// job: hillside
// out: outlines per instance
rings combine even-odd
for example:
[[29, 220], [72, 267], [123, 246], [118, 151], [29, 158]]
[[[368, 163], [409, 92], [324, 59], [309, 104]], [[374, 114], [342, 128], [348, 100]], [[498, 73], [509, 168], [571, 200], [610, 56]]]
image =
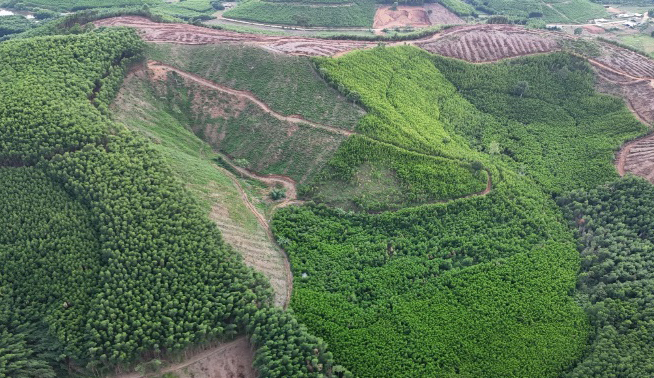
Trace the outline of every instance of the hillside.
[[[11, 222], [20, 211], [29, 223], [12, 222], [13, 227], [4, 227], [1, 282], [4, 303], [22, 316], [18, 319], [3, 312], [3, 322], [7, 327], [0, 340], [0, 349], [13, 351], [4, 357], [1, 373], [8, 376], [58, 375], [73, 368], [91, 371], [132, 365], [185, 350], [188, 346], [231, 338], [248, 330], [254, 345], [265, 344], [265, 359], [258, 358], [257, 367], [274, 371], [282, 350], [296, 349], [296, 358], [315, 360], [331, 372], [331, 355], [320, 353], [326, 347], [302, 328], [291, 316], [271, 307], [272, 293], [266, 280], [243, 264], [241, 256], [225, 243], [216, 229], [155, 150], [140, 138], [115, 126], [107, 117], [107, 106], [121, 83], [127, 65], [141, 58], [142, 46], [135, 33], [124, 30], [70, 36], [42, 37], [0, 44], [1, 68], [11, 79], [0, 84], [3, 97], [11, 99], [0, 107], [3, 151], [1, 157], [6, 194], [2, 212], [13, 217], [3, 217]], [[48, 233], [28, 232], [27, 223]], [[309, 372], [297, 362], [291, 370]], [[34, 333], [46, 331], [48, 338], [35, 338]], [[17, 345], [23, 348], [19, 354], [12, 353]], [[266, 343], [275, 334], [275, 343]]]
[[[61, 376], [270, 377], [578, 377], [645, 376], [653, 374], [651, 352], [651, 209], [654, 205], [654, 153], [652, 140], [654, 60], [611, 41], [505, 24], [467, 24], [412, 35], [406, 42], [379, 35], [379, 41], [249, 33], [202, 26], [196, 16], [214, 13], [205, 0], [178, 2], [77, 13], [15, 35], [0, 44], [0, 129], [0, 316], [0, 376], [49, 377]], [[480, 16], [510, 15], [510, 22], [547, 18], [550, 11], [574, 21], [600, 13], [584, 1], [539, 3], [542, 15], [519, 13], [523, 4], [492, 1], [482, 3], [443, 0], [439, 5], [389, 5], [378, 9], [393, 20], [421, 19], [414, 9], [448, 10], [444, 18], [472, 22]], [[307, 8], [340, 12], [359, 3], [250, 1], [231, 7], [232, 12], [253, 5], [285, 10]], [[157, 11], [188, 12], [195, 25], [174, 22]], [[62, 10], [75, 2], [61, 2]]]

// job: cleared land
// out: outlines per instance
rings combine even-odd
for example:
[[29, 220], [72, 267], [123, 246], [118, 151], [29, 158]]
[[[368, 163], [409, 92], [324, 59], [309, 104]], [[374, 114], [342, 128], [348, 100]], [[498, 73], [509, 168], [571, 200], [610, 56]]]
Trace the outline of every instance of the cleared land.
[[152, 87], [152, 81], [161, 79], [162, 70], [148, 70], [140, 69], [128, 76], [113, 106], [116, 116], [116, 120], [152, 139], [173, 169], [188, 186], [203, 202], [212, 219], [219, 227], [225, 239], [243, 255], [247, 263], [268, 276], [275, 291], [275, 303], [280, 306], [285, 306], [288, 302], [289, 285], [291, 274], [282, 251], [275, 245], [267, 229], [267, 223], [260, 221], [260, 214], [251, 204], [240, 183], [234, 181], [230, 173], [220, 168], [212, 161], [214, 154], [209, 146], [187, 129], [185, 124], [168, 111], [168, 103], [160, 99]]
[[383, 6], [377, 9], [373, 26], [376, 29], [387, 29], [406, 27], [422, 28], [434, 25], [459, 24], [466, 22], [440, 4], [427, 4], [423, 6], [396, 6], [394, 10], [392, 6]]
[[559, 42], [555, 39], [548, 35], [530, 31], [524, 28], [508, 25], [476, 25], [453, 28], [438, 34], [439, 37], [424, 42], [420, 41], [416, 42], [419, 47], [436, 54], [457, 58], [476, 63], [493, 61], [520, 56], [555, 51], [560, 48]]
[[95, 26], [125, 26], [137, 28], [141, 33], [142, 38], [149, 42], [168, 42], [184, 44], [201, 44], [244, 43], [257, 45], [270, 50], [291, 55], [308, 56], [330, 56], [340, 52], [376, 46], [376, 43], [361, 41], [327, 40], [295, 37], [280, 37], [231, 32], [184, 24], [157, 23], [142, 17], [132, 16], [125, 16], [94, 21]]

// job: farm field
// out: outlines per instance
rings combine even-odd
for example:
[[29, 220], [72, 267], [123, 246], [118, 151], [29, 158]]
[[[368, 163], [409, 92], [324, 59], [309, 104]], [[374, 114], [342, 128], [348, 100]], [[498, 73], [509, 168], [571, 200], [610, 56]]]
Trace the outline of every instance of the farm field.
[[[404, 42], [378, 42], [240, 33], [129, 15], [91, 21], [99, 28], [74, 24], [75, 16], [10, 40], [0, 43], [0, 98], [0, 215], [0, 376], [211, 377], [417, 377], [421, 376], [558, 377], [652, 376], [652, 230], [654, 199], [654, 60], [609, 41], [504, 24], [457, 25]], [[515, 18], [581, 20], [600, 11], [584, 0], [540, 3], [542, 15], [518, 13], [527, 5], [506, 0], [481, 3], [448, 0], [423, 7], [451, 13], [410, 13], [417, 8], [380, 8], [380, 21], [430, 25], [444, 19], [467, 21], [500, 8]], [[336, 0], [330, 3], [267, 2], [265, 6], [345, 9], [359, 4]], [[166, 4], [202, 14], [212, 12], [202, 0]], [[142, 8], [136, 14], [162, 20]]]

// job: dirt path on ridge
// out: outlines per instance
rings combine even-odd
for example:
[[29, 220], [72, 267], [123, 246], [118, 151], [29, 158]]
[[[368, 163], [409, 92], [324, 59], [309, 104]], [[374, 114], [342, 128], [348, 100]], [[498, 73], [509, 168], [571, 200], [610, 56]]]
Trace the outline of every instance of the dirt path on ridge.
[[353, 135], [352, 131], [338, 128], [309, 121], [300, 116], [296, 115], [285, 116], [272, 110], [267, 104], [260, 100], [252, 93], [248, 91], [238, 90], [218, 84], [195, 74], [180, 70], [172, 66], [151, 60], [147, 64], [148, 68], [156, 73], [155, 76], [160, 75], [166, 72], [174, 72], [185, 78], [193, 81], [203, 86], [239, 97], [245, 98], [259, 107], [265, 112], [277, 119], [282, 121], [299, 124], [303, 124], [313, 128], [320, 129], [333, 133], [348, 136]]
[[[247, 194], [234, 174], [228, 170], [224, 170], [238, 190], [245, 205], [255, 216], [258, 222], [266, 232], [270, 240], [283, 255], [286, 283], [285, 298], [283, 308], [286, 309], [289, 305], [293, 288], [293, 276], [288, 256], [283, 248], [276, 244], [275, 239], [267, 219], [256, 207], [250, 200]], [[234, 164], [231, 161], [226, 155], [219, 153], [225, 163], [238, 172], [244, 177], [260, 181], [272, 186], [280, 184], [286, 189], [286, 198], [282, 201], [274, 206], [273, 209], [279, 208], [293, 204], [300, 204], [304, 201], [297, 200], [296, 183], [289, 177], [278, 175], [262, 176]]]

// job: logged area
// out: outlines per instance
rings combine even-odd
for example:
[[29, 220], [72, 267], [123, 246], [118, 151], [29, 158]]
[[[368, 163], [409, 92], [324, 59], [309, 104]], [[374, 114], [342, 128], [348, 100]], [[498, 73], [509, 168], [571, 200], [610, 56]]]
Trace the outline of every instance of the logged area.
[[[588, 36], [589, 25], [577, 25], [567, 33], [543, 29], [545, 22], [582, 22], [607, 15], [604, 6], [586, 1], [442, 0], [435, 4], [376, 4], [367, 0], [243, 1], [237, 4], [191, 0], [162, 4], [82, 12], [50, 22], [21, 25], [0, 46], [0, 294], [0, 377], [112, 376], [117, 377], [334, 377], [644, 377], [654, 375], [652, 292], [654, 288], [654, 133], [654, 61], [613, 41]], [[216, 16], [305, 27], [330, 26], [375, 28], [331, 39], [254, 34], [200, 26], [216, 10]], [[85, 6], [86, 1], [62, 0], [50, 8], [62, 11]], [[404, 35], [411, 29], [458, 24]], [[232, 21], [232, 30], [255, 30]], [[131, 1], [117, 0], [110, 5], [131, 6]]]
[[426, 4], [423, 6], [383, 6], [378, 8], [376, 12], [373, 28], [378, 29], [407, 27], [422, 28], [434, 25], [449, 25], [466, 23], [465, 21], [439, 4]]

